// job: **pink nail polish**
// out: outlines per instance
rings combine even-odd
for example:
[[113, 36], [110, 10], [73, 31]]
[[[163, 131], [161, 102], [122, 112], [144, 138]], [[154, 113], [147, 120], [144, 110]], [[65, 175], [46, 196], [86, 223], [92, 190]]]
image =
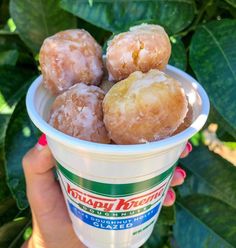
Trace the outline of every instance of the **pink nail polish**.
[[37, 150], [41, 151], [47, 144], [46, 135], [44, 134], [42, 134], [38, 140], [38, 141], [35, 147], [36, 147]]
[[46, 135], [44, 134], [42, 134], [38, 140], [38, 144], [43, 145], [41, 146], [46, 146], [47, 144]]
[[170, 200], [175, 200], [175, 195], [174, 191], [170, 188], [167, 193], [167, 195], [172, 199]]
[[187, 143], [187, 148], [189, 152], [189, 154], [192, 150], [192, 146], [190, 142]]
[[177, 170], [175, 171], [179, 173], [183, 176], [184, 180], [186, 177], [186, 173], [181, 167], [177, 166], [175, 170]]

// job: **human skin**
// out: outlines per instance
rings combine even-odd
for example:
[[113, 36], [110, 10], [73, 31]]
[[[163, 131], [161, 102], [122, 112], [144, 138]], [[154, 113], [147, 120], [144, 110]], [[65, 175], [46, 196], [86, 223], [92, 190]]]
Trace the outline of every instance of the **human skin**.
[[[76, 236], [73, 230], [71, 221], [69, 217], [64, 199], [59, 185], [55, 178], [52, 170], [55, 165], [55, 161], [47, 145], [45, 134], [39, 140], [39, 142], [32, 149], [27, 152], [22, 161], [26, 182], [28, 200], [31, 208], [33, 224], [33, 230], [31, 238], [23, 244], [22, 248], [83, 248], [85, 247]], [[176, 167], [171, 184], [172, 187], [182, 184], [186, 176], [185, 171], [179, 167]], [[175, 200], [175, 195], [174, 191], [171, 187], [167, 193], [166, 197], [164, 201], [164, 206], [170, 206], [174, 204]], [[182, 158], [187, 156], [192, 149], [191, 145], [189, 142], [181, 155]]]

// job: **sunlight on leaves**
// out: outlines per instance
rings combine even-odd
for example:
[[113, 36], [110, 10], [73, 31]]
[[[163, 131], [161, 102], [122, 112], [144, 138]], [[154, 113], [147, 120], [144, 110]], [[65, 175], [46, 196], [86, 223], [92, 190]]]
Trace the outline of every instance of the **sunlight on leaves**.
[[6, 65], [10, 65], [15, 66], [19, 56], [19, 52], [18, 51], [14, 49], [15, 50], [9, 50], [0, 52], [0, 66]]
[[88, 2], [91, 8], [93, 5], [93, 0], [88, 0]]
[[7, 24], [11, 32], [14, 32], [16, 30], [16, 26], [12, 18], [9, 18], [7, 22]]
[[16, 221], [21, 221], [27, 218], [23, 217], [17, 217], [19, 218], [16, 218], [12, 221], [18, 222]]
[[223, 142], [223, 144], [227, 147], [231, 149], [236, 149], [236, 142]]
[[28, 227], [28, 229], [27, 227], [23, 235], [23, 239], [26, 241], [27, 240], [31, 237], [32, 233], [32, 227]]
[[190, 140], [191, 142], [194, 146], [198, 146], [203, 143], [204, 138], [203, 137], [202, 133], [200, 132], [196, 133]]
[[25, 126], [22, 131], [24, 136], [26, 137], [30, 137], [31, 135], [31, 131], [29, 127]]
[[171, 42], [175, 44], [177, 41], [175, 37], [174, 36], [170, 36], [170, 38]]
[[35, 61], [39, 61], [39, 53], [37, 53], [34, 57]]
[[5, 99], [2, 93], [0, 91], [0, 113], [3, 114], [11, 114], [13, 112], [15, 105], [11, 106], [9, 106], [9, 105]]

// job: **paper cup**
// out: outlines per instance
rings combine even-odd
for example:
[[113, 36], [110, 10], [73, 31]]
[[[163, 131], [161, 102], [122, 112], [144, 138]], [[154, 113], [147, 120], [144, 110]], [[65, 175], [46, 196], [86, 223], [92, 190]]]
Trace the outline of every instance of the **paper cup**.
[[28, 92], [26, 100], [27, 108], [30, 118], [41, 131], [46, 134], [49, 147], [58, 163], [57, 170], [62, 189], [75, 232], [79, 238], [87, 247], [96, 248], [131, 248], [140, 247], [150, 236], [158, 216], [174, 170], [175, 165], [189, 138], [201, 129], [207, 119], [209, 111], [209, 100], [203, 88], [190, 76], [184, 72], [172, 66], [167, 66], [166, 73], [180, 81], [193, 108], [193, 121], [191, 126], [178, 134], [160, 141], [136, 145], [123, 145], [101, 144], [80, 140], [67, 135], [51, 127], [47, 122], [50, 107], [54, 99], [42, 85], [42, 76], [38, 77], [31, 86]]

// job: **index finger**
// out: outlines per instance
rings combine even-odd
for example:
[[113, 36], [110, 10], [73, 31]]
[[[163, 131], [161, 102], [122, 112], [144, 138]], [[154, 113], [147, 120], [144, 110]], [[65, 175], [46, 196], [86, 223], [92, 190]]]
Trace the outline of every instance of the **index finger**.
[[192, 146], [190, 142], [187, 142], [187, 144], [183, 152], [181, 153], [180, 158], [184, 158], [187, 157], [192, 150]]

